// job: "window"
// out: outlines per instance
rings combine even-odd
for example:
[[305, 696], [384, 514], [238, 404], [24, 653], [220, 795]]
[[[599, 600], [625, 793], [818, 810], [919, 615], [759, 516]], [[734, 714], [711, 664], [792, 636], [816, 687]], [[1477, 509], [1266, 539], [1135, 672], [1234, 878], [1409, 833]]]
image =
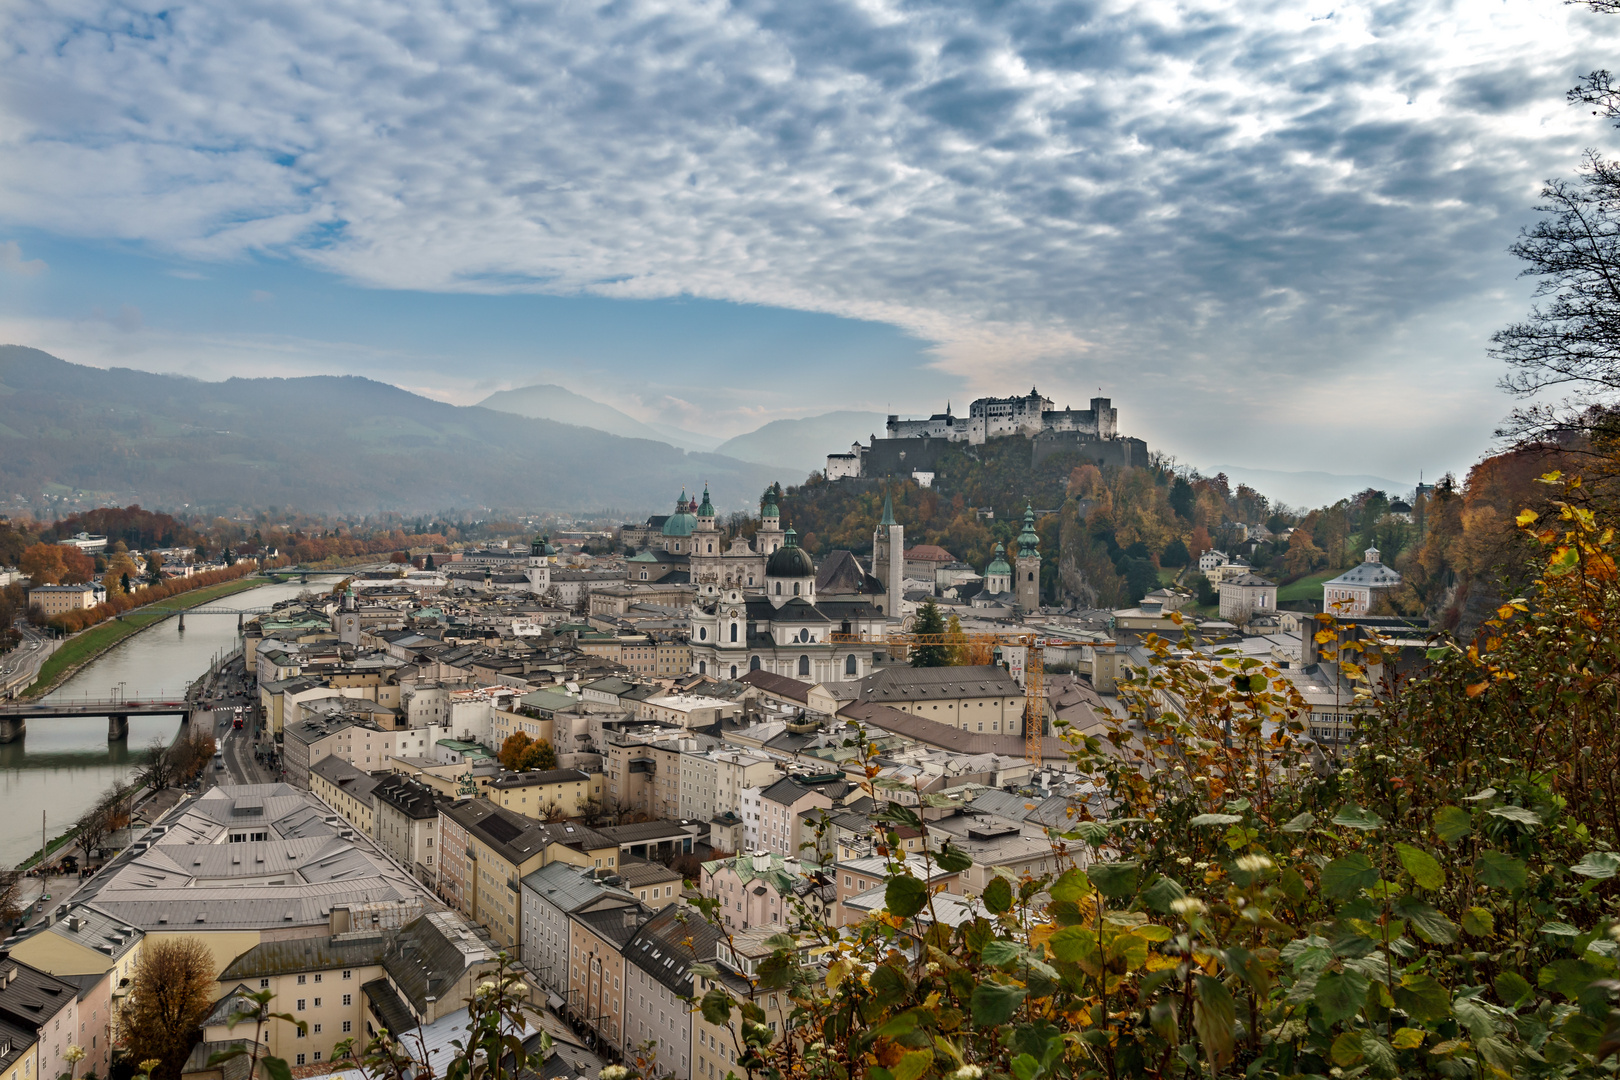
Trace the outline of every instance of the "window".
[[800, 656], [798, 666], [798, 674], [801, 676], [810, 676], [810, 665], [808, 656]]
[[322, 1031], [322, 1024], [318, 1023], [313, 1025], [313, 1034], [320, 1034]]
[[306, 999], [297, 999], [296, 1004], [296, 1011], [304, 1011], [306, 1008]]
[[305, 985], [307, 981], [307, 976], [303, 974], [299, 974], [296, 980], [298, 985]]
[[352, 994], [344, 994], [342, 997], [342, 1004], [347, 1007], [352, 1005]]
[[261, 978], [259, 981], [259, 989], [268, 989], [271, 981], [267, 978]]
[[306, 1055], [302, 1053], [296, 1054], [296, 1063], [301, 1066], [306, 1063]]
[[351, 1032], [352, 1028], [352, 1021], [346, 1020], [342, 1022], [342, 1030], [345, 1034]]
[[845, 667], [845, 675], [855, 675], [859, 672], [856, 658], [853, 654], [846, 658]]
[[775, 594], [780, 596], [782, 592], [781, 583], [779, 581], [775, 583]]
[[730, 641], [735, 642], [738, 640], [738, 626], [734, 622], [730, 627]]
[[318, 1009], [322, 1006], [322, 1000], [319, 996], [314, 999], [314, 1007]]
[[317, 972], [314, 976], [314, 982], [318, 984], [322, 982], [322, 974]]
[[[314, 1051], [313, 1056], [313, 1061], [320, 1062], [322, 1055], [322, 1051]], [[772, 1025], [774, 1031], [774, 1021]]]

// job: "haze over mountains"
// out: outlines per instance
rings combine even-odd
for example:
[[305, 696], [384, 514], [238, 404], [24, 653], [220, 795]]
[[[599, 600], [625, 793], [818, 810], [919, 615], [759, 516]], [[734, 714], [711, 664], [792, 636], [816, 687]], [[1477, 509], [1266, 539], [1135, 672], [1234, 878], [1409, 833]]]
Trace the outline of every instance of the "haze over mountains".
[[642, 422], [615, 408], [556, 385], [541, 384], [494, 393], [477, 404], [481, 407], [537, 419], [546, 419], [589, 428], [629, 438], [653, 439], [690, 451], [714, 452], [723, 440], [717, 436], [707, 436], [667, 424]]
[[451, 510], [615, 510], [626, 513], [668, 510], [682, 490], [708, 483], [721, 510], [752, 508], [768, 483], [801, 483], [804, 477], [715, 454], [687, 453], [650, 438], [628, 438], [580, 426], [433, 401], [387, 384], [353, 376], [207, 381], [122, 369], [107, 370], [72, 364], [30, 347], [0, 345], [0, 494], [35, 493], [55, 485], [155, 507], [295, 507], [312, 511], [429, 513]]

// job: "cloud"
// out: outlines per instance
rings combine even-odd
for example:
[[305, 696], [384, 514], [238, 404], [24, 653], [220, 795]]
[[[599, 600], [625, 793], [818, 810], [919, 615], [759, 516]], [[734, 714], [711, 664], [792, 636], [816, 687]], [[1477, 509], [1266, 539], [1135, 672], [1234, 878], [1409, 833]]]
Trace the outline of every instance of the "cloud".
[[256, 303], [268, 303], [274, 299], [274, 295], [272, 292], [260, 289], [255, 289], [250, 292], [250, 299]]
[[8, 272], [22, 276], [36, 276], [47, 271], [47, 264], [41, 259], [25, 260], [20, 246], [16, 241], [0, 241], [0, 267]]
[[617, 297], [698, 296], [819, 311], [900, 325], [936, 344], [937, 364], [976, 391], [1035, 381], [1063, 393], [1154, 394], [1157, 423], [1204, 436], [1221, 428], [1206, 406], [1250, 383], [1293, 401], [1349, 378], [1399, 393], [1399, 334], [1467, 316], [1473, 330], [1415, 361], [1485, 385], [1494, 378], [1478, 342], [1523, 305], [1505, 249], [1530, 212], [1539, 180], [1570, 169], [1582, 144], [1604, 136], [1590, 116], [1562, 105], [1562, 88], [1612, 57], [1620, 24], [1562, 4], [1371, 0], [1313, 12], [1282, 0], [1037, 0], [1015, 4], [872, 0], [628, 0], [610, 5], [253, 0], [162, 6], [147, 0], [22, 0], [0, 13], [0, 219], [71, 234], [135, 239], [200, 259], [284, 253], [374, 287], [421, 290], [582, 292]]

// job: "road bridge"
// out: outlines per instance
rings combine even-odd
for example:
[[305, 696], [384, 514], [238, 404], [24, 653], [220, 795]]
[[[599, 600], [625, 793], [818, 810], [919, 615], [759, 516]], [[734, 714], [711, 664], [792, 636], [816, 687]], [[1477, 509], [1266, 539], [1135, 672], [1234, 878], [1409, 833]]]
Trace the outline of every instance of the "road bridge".
[[184, 693], [159, 692], [138, 698], [116, 696], [103, 699], [88, 699], [7, 702], [0, 705], [0, 743], [8, 743], [24, 737], [27, 719], [45, 719], [67, 717], [106, 716], [108, 720], [108, 742], [121, 741], [128, 738], [129, 716], [178, 715], [188, 721], [195, 711], [203, 711], [198, 703]]

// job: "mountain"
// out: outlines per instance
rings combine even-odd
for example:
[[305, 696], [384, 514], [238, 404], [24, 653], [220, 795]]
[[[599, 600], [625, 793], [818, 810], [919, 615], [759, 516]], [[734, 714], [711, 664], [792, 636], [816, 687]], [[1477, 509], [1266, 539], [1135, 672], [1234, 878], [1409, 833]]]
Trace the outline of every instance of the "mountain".
[[722, 440], [685, 431], [672, 425], [643, 423], [617, 409], [555, 385], [541, 384], [494, 393], [477, 404], [481, 407], [536, 419], [544, 419], [593, 429], [628, 438], [649, 439], [674, 445], [686, 450], [714, 451]]
[[715, 453], [685, 453], [660, 441], [609, 434], [586, 427], [437, 402], [376, 381], [350, 376], [208, 381], [115, 368], [104, 370], [70, 363], [31, 348], [0, 344], [0, 493], [36, 493], [53, 484], [154, 506], [257, 507], [272, 505], [327, 512], [435, 512], [449, 510], [669, 511], [682, 488], [694, 493], [706, 479], [720, 509], [753, 507], [768, 483], [795, 478]]
[[1331, 505], [1341, 498], [1349, 498], [1368, 488], [1383, 490], [1393, 499], [1405, 497], [1414, 491], [1416, 483], [1363, 474], [1348, 475], [1316, 471], [1282, 471], [1223, 465], [1201, 471], [1206, 477], [1224, 472], [1233, 483], [1244, 483], [1266, 495], [1274, 502], [1283, 502], [1295, 507], [1312, 508]]
[[884, 432], [887, 415], [856, 411], [836, 411], [807, 418], [772, 421], [753, 431], [728, 440], [716, 447], [716, 452], [742, 460], [793, 467], [805, 473], [825, 469], [827, 454], [847, 451], [853, 442], [865, 442], [872, 434]]

